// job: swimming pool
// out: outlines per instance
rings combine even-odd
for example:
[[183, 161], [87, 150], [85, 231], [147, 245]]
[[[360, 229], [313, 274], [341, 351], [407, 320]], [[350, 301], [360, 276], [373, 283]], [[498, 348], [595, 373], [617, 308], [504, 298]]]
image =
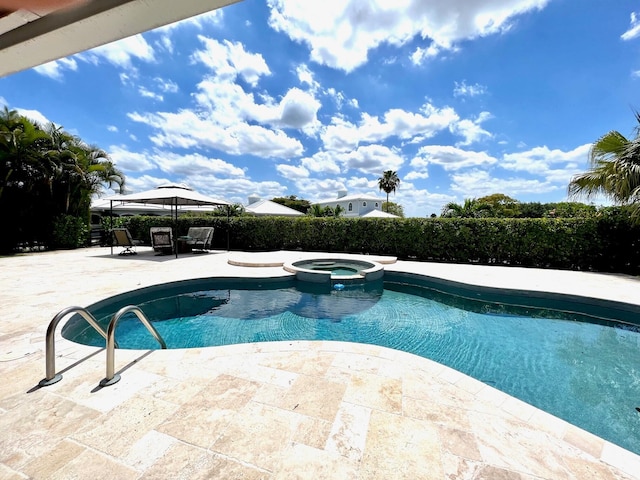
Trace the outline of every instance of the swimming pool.
[[[324, 286], [292, 280], [240, 282], [228, 279], [204, 279], [143, 289], [101, 302], [88, 309], [105, 325], [119, 307], [133, 303], [141, 306], [171, 348], [282, 340], [338, 340], [374, 344], [406, 351], [443, 363], [639, 454], [640, 452], [640, 415], [635, 409], [640, 404], [640, 329], [634, 324], [639, 317], [640, 307], [532, 292], [510, 292], [472, 287], [405, 274], [387, 274], [383, 282], [370, 282], [336, 291]], [[138, 321], [127, 321], [126, 315], [120, 322], [116, 336], [121, 348], [154, 349], [158, 345]], [[67, 339], [103, 347], [105, 342], [81, 321], [72, 318], [61, 331]], [[610, 322], [605, 317], [622, 321]]]

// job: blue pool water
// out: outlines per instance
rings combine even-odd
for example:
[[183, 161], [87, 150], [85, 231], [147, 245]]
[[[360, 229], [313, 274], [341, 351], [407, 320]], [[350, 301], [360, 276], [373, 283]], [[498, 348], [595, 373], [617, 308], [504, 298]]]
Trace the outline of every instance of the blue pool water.
[[[89, 308], [105, 326], [115, 311], [123, 305], [136, 304], [146, 313], [171, 349], [281, 340], [334, 340], [375, 344], [421, 355], [454, 368], [628, 449], [640, 454], [640, 414], [634, 409], [640, 406], [640, 328], [628, 323], [611, 322], [590, 316], [566, 313], [561, 310], [577, 310], [580, 306], [574, 302], [550, 298], [517, 297], [448, 286], [412, 282], [386, 273], [384, 282], [348, 287], [340, 291], [325, 287], [292, 281], [247, 285], [222, 281], [202, 280], [143, 290], [105, 301]], [[135, 317], [126, 315], [120, 322], [115, 336], [121, 348], [153, 349], [159, 346]], [[104, 347], [104, 340], [80, 319], [74, 317], [63, 328], [62, 336], [81, 343]], [[608, 312], [630, 321], [639, 318], [634, 310], [617, 312], [605, 304], [596, 315]], [[553, 310], [525, 306], [525, 300], [533, 304], [551, 305]]]

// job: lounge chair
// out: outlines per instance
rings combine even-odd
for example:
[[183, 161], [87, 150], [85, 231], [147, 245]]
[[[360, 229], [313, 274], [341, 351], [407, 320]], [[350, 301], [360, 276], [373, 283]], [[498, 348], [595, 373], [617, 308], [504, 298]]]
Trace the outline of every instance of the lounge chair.
[[202, 253], [206, 250], [211, 248], [214, 230], [214, 227], [190, 227], [186, 239], [186, 243], [190, 246], [194, 253]]
[[115, 246], [123, 247], [123, 249], [118, 255], [136, 255], [135, 247], [140, 243], [134, 240], [131, 234], [127, 228], [114, 228], [112, 231], [112, 245]]
[[174, 252], [174, 247], [173, 236], [171, 227], [151, 227], [150, 229], [151, 245], [153, 249], [161, 254], [170, 254]]

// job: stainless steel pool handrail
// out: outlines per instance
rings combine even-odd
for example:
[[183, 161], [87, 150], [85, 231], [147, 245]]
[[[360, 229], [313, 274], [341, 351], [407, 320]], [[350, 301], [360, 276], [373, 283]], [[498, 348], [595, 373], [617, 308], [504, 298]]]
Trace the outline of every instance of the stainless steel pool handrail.
[[39, 386], [48, 386], [57, 383], [62, 379], [62, 374], [55, 374], [55, 331], [59, 323], [63, 318], [72, 313], [79, 314], [101, 335], [107, 340], [107, 334], [98, 323], [91, 313], [83, 307], [77, 306], [71, 306], [62, 310], [55, 315], [47, 327], [45, 346], [46, 366], [46, 371], [45, 378], [39, 382]]
[[106, 377], [100, 383], [101, 386], [108, 386], [117, 383], [120, 379], [120, 375], [115, 373], [115, 333], [117, 325], [121, 317], [127, 313], [131, 312], [135, 314], [142, 323], [160, 344], [162, 349], [167, 349], [166, 344], [160, 335], [139, 307], [132, 305], [128, 305], [120, 309], [113, 317], [108, 327], [106, 339], [107, 339], [107, 348]]

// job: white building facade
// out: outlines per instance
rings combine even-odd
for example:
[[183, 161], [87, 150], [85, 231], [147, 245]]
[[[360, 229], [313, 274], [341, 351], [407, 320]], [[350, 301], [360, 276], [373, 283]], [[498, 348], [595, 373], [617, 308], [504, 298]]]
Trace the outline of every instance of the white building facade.
[[376, 211], [382, 212], [383, 199], [373, 196], [360, 194], [348, 195], [346, 190], [340, 190], [337, 197], [332, 199], [327, 199], [313, 203], [323, 208], [328, 206], [334, 209], [339, 205], [343, 209], [341, 213], [341, 217], [364, 217]]

